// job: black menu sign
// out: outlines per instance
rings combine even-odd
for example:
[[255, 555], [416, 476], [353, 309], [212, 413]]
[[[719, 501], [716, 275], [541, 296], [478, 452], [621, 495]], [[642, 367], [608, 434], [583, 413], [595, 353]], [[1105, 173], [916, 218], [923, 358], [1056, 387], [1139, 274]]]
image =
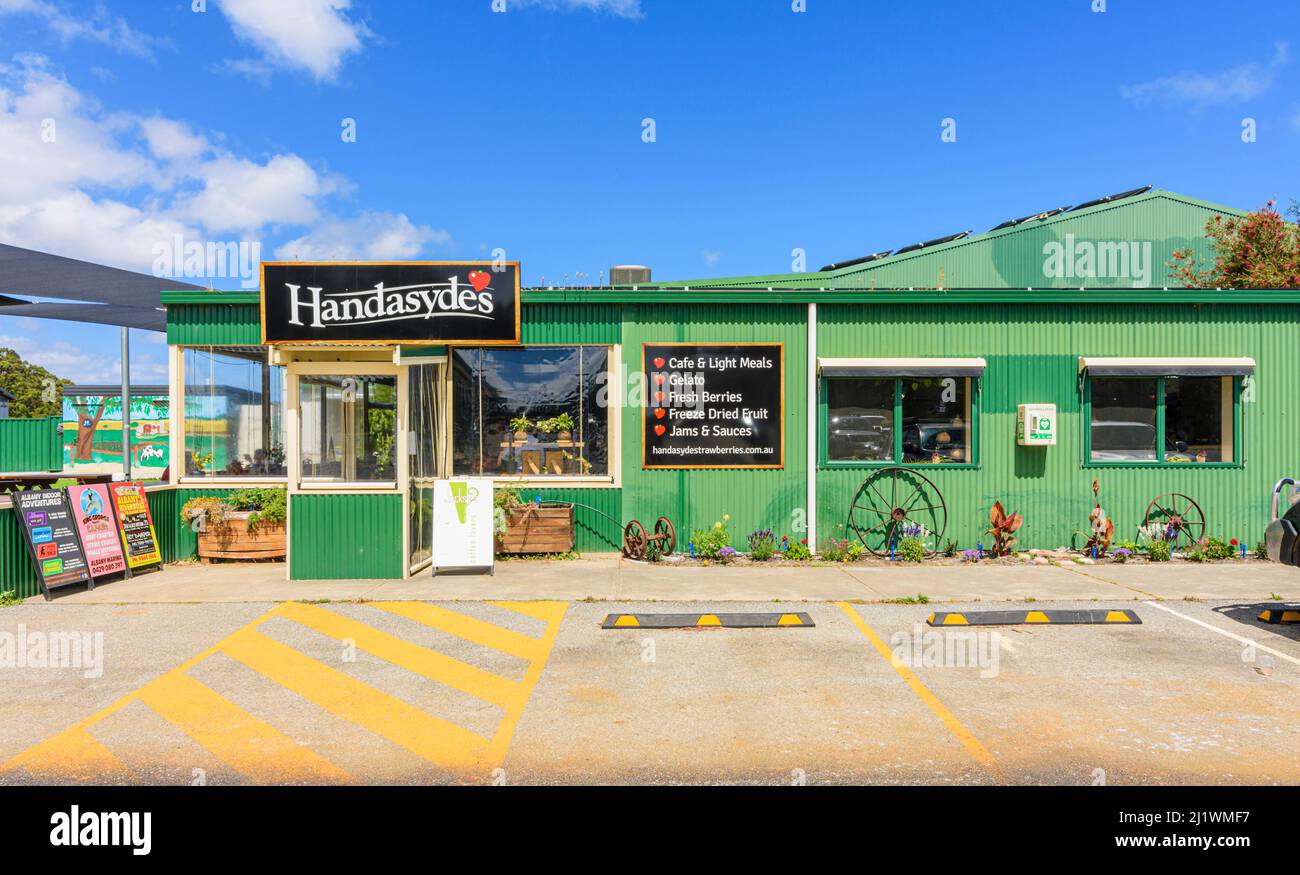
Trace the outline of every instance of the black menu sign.
[[16, 492], [12, 494], [13, 511], [18, 517], [36, 573], [47, 598], [51, 589], [71, 584], [92, 582], [87, 561], [76, 527], [74, 518], [65, 492], [59, 488]]
[[459, 262], [329, 263], [294, 262], [262, 264], [262, 330], [264, 343], [430, 343], [517, 344], [520, 339], [519, 262]]
[[708, 345], [666, 343], [643, 345], [644, 402], [643, 407], [643, 468], [783, 468], [783, 344], [742, 344]]

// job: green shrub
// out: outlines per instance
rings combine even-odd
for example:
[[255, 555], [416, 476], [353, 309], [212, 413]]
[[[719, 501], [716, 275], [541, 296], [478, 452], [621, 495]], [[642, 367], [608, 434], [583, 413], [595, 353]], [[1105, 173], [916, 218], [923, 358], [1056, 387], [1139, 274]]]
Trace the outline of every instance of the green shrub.
[[1267, 561], [1269, 558], [1266, 541], [1259, 541], [1255, 546], [1253, 554], [1255, 559]]
[[1200, 544], [1195, 544], [1192, 549], [1184, 553], [1184, 557], [1187, 561], [1201, 563], [1209, 561], [1209, 557], [1205, 550]]
[[284, 524], [286, 517], [286, 492], [285, 488], [265, 487], [257, 487], [236, 490], [230, 493], [225, 500], [228, 505], [238, 511], [252, 511], [246, 523], [250, 531], [263, 522], [272, 525]]
[[1204, 547], [1205, 557], [1210, 560], [1219, 560], [1230, 559], [1234, 556], [1235, 549], [1230, 543], [1216, 538], [1211, 537], [1206, 540]]
[[785, 559], [793, 561], [806, 561], [812, 558], [812, 552], [804, 541], [798, 542], [788, 542], [788, 546], [782, 555]]
[[902, 561], [914, 563], [919, 563], [923, 561], [926, 552], [923, 544], [918, 538], [904, 538], [899, 542], [896, 553], [896, 557]]
[[957, 541], [953, 540], [948, 540], [943, 551], [943, 555], [948, 558], [955, 558], [959, 552], [959, 546]]
[[822, 560], [830, 562], [845, 562], [850, 560], [850, 541], [833, 538], [823, 542], [818, 554]]
[[1149, 559], [1153, 562], [1162, 562], [1169, 561], [1171, 557], [1171, 548], [1168, 541], [1160, 540], [1156, 540], [1149, 542], [1147, 548]]
[[763, 529], [752, 532], [748, 538], [751, 560], [759, 562], [765, 562], [771, 559], [776, 551], [776, 539], [774, 533], [769, 529]]
[[731, 546], [731, 540], [727, 525], [730, 515], [724, 515], [722, 520], [715, 522], [714, 527], [707, 529], [697, 529], [693, 532], [692, 540], [697, 558], [714, 559], [720, 557], [722, 549]]

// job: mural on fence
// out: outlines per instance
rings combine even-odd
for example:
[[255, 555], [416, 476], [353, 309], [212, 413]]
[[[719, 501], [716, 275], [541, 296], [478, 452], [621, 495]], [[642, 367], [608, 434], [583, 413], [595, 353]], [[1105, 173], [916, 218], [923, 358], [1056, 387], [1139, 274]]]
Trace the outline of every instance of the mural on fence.
[[[84, 473], [111, 473], [122, 468], [121, 393], [111, 394], [88, 387], [67, 388], [63, 400], [63, 417], [64, 469]], [[141, 387], [139, 395], [133, 393], [130, 400], [131, 458], [133, 471], [143, 479], [159, 477], [168, 465], [169, 435], [169, 401], [166, 387]]]

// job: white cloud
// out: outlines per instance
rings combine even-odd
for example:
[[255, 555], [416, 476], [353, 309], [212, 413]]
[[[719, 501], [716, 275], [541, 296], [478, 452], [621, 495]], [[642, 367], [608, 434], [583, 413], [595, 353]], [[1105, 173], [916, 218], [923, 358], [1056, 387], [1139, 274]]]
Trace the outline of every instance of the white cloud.
[[512, 7], [538, 7], [554, 11], [587, 11], [604, 12], [623, 18], [638, 19], [643, 17], [640, 0], [506, 0], [507, 10]]
[[417, 255], [428, 245], [445, 246], [451, 244], [451, 234], [445, 230], [414, 224], [405, 214], [385, 212], [365, 212], [353, 219], [322, 222], [308, 234], [284, 244], [276, 249], [275, 256], [283, 260], [312, 260], [331, 261], [354, 260], [389, 260], [410, 259]]
[[152, 60], [155, 48], [162, 41], [134, 30], [123, 17], [111, 15], [103, 2], [96, 2], [89, 11], [66, 12], [59, 6], [47, 0], [0, 0], [0, 15], [31, 15], [39, 18], [63, 41], [85, 40], [102, 44], [122, 53]]
[[1121, 88], [1121, 94], [1125, 98], [1139, 103], [1157, 101], [1203, 106], [1233, 104], [1252, 99], [1268, 91], [1276, 81], [1278, 72], [1289, 60], [1289, 46], [1285, 43], [1276, 43], [1273, 58], [1266, 63], [1252, 62], [1241, 64], [1217, 73], [1184, 72]]
[[702, 251], [702, 257], [706, 264], [713, 266], [719, 262], [722, 256], [722, 251], [707, 249]]
[[230, 62], [232, 68], [251, 75], [263, 76], [273, 68], [305, 70], [318, 80], [333, 79], [348, 54], [359, 52], [371, 33], [364, 23], [350, 19], [347, 13], [352, 0], [219, 0], [220, 7], [238, 37], [254, 46], [261, 53], [258, 58]]
[[209, 149], [208, 142], [203, 136], [196, 134], [184, 123], [156, 116], [142, 120], [140, 124], [148, 146], [153, 155], [163, 160], [190, 159], [196, 158]]
[[176, 205], [179, 214], [216, 232], [255, 230], [269, 224], [307, 225], [319, 218], [315, 200], [342, 188], [340, 181], [319, 174], [298, 155], [275, 155], [264, 164], [230, 156], [221, 157], [205, 163], [192, 172], [202, 181], [203, 188], [195, 194], [183, 196]]

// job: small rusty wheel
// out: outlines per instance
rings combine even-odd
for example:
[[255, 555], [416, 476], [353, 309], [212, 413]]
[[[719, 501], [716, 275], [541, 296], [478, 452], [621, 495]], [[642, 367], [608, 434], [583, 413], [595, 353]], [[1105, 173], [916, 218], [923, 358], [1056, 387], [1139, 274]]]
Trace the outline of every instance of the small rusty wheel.
[[676, 541], [675, 528], [668, 518], [661, 516], [656, 521], [654, 525], [654, 534], [660, 537], [660, 551], [662, 555], [671, 555], [675, 549]]
[[644, 558], [648, 542], [648, 535], [642, 524], [636, 520], [632, 520], [625, 526], [623, 536], [623, 553], [625, 557], [639, 560]]
[[1206, 518], [1198, 503], [1183, 493], [1161, 494], [1150, 502], [1143, 519], [1143, 533], [1150, 537], [1153, 529], [1164, 528], [1164, 537], [1173, 549], [1188, 549], [1203, 539], [1206, 533]]

